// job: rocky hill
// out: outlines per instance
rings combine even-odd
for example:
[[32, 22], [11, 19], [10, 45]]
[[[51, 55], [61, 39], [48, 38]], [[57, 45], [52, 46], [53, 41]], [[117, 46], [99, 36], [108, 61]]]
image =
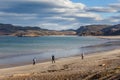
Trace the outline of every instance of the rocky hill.
[[24, 27], [20, 26], [15, 26], [11, 24], [0, 24], [0, 35], [6, 35], [17, 36], [21, 37], [26, 36], [32, 36], [30, 37], [37, 36], [52, 35], [76, 35], [76, 32], [74, 31], [59, 31], [51, 30], [43, 29], [39, 27], [32, 27], [28, 26]]
[[17, 36], [21, 37], [26, 36], [33, 36], [31, 37], [35, 36], [39, 36], [52, 35], [72, 35], [87, 36], [102, 36], [106, 35], [104, 36], [115, 35], [120, 35], [120, 24], [114, 25], [92, 25], [82, 26], [76, 30], [71, 29], [67, 30], [63, 30], [59, 31], [53, 30], [43, 29], [39, 27], [32, 27], [28, 26], [24, 27], [20, 26], [15, 26], [11, 24], [0, 24], [0, 35], [4, 35]]
[[82, 26], [78, 29], [76, 31], [79, 36], [102, 36], [107, 35], [105, 36], [112, 35], [120, 35], [120, 24], [116, 25], [94, 25]]
[[120, 24], [112, 26], [111, 26], [102, 30], [104, 33], [104, 35], [120, 35]]
[[87, 25], [89, 26], [84, 26], [80, 27], [77, 31], [77, 34], [81, 36], [86, 36], [90, 35], [97, 36], [105, 34], [104, 33], [102, 30], [105, 28], [109, 27], [109, 25]]

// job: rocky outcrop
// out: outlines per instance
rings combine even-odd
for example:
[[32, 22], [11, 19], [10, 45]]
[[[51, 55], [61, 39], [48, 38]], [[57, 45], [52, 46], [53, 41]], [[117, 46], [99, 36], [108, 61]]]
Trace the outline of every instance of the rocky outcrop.
[[112, 26], [111, 26], [102, 30], [104, 33], [104, 35], [120, 35], [120, 24]]
[[77, 34], [77, 35], [82, 36], [108, 36], [112, 35], [110, 36], [116, 35], [120, 35], [120, 24], [116, 25], [93, 25], [83, 26], [76, 30]]
[[76, 31], [79, 36], [99, 36], [104, 34], [105, 33], [101, 30], [110, 26], [108, 25], [90, 25], [86, 26], [82, 26], [78, 29]]

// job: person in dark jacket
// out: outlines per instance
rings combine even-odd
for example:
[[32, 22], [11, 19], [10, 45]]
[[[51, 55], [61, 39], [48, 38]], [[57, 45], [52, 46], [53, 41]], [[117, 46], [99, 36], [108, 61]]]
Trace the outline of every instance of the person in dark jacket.
[[33, 58], [33, 65], [37, 64], [36, 63], [36, 58]]
[[55, 63], [55, 57], [56, 56], [52, 55], [52, 63]]
[[84, 53], [81, 54], [81, 58], [83, 61], [84, 57]]

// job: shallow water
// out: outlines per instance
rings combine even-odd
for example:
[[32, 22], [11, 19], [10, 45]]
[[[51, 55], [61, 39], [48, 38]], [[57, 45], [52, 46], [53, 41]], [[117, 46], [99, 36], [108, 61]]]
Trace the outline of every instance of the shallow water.
[[[52, 36], [36, 37], [17, 37], [5, 36], [1, 36], [0, 39], [0, 66], [6, 65], [10, 65], [26, 63], [31, 63], [33, 58], [35, 57], [40, 61], [50, 59], [52, 54], [54, 54], [56, 58], [67, 57], [80, 54], [84, 51], [83, 50], [83, 49], [80, 47], [90, 46], [104, 43], [108, 41], [109, 40], [94, 38], [96, 37], [87, 37], [71, 36]], [[86, 53], [90, 50], [88, 49], [86, 49], [84, 50]]]

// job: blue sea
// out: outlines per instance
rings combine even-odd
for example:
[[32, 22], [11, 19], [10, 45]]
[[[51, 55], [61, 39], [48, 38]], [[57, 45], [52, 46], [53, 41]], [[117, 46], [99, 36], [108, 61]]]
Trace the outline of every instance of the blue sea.
[[17, 65], [21, 64], [32, 63], [32, 59], [35, 57], [37, 60], [38, 61], [50, 60], [51, 59], [51, 55], [55, 55], [56, 58], [62, 58], [77, 55], [81, 54], [83, 51], [87, 52], [87, 50], [82, 48], [83, 47], [94, 45], [101, 44], [107, 42], [107, 40], [103, 39], [101, 39], [93, 37], [88, 37], [72, 36], [51, 36], [35, 37], [22, 37], [6, 36], [0, 36], [0, 67], [7, 66]]

